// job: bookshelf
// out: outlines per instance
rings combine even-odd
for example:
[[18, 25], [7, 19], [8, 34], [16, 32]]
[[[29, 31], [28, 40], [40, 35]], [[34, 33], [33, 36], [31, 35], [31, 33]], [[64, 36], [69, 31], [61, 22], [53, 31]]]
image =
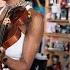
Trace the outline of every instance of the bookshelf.
[[[59, 37], [59, 38], [67, 38], [70, 39], [70, 34], [67, 34], [67, 33], [47, 33], [47, 32], [44, 32], [44, 36], [49, 36], [49, 37]], [[45, 20], [46, 23], [45, 24], [47, 25], [47, 22], [56, 22], [57, 24], [60, 24], [60, 25], [70, 25], [70, 23], [69, 20], [60, 20], [60, 19], [54, 19], [54, 20], [53, 19], [48, 19], [47, 18]], [[46, 3], [45, 4], [46, 15], [47, 15], [47, 13], [49, 13], [51, 11], [49, 10], [51, 6], [49, 5], [49, 2], [50, 0], [46, 0]], [[70, 6], [67, 5], [66, 7], [70, 8]], [[70, 40], [67, 40], [68, 41], [70, 42]], [[64, 40], [66, 40], [64, 39]], [[59, 2], [60, 3], [60, 2]], [[46, 17], [46, 16], [45, 16]], [[53, 24], [53, 23], [52, 24]]]
[[[46, 16], [49, 13], [52, 11], [50, 9], [51, 9], [51, 7], [49, 3], [50, 2], [50, 0], [46, 0], [46, 3], [45, 4], [46, 15], [45, 15], [45, 25], [44, 26], [46, 28], [48, 22], [54, 22], [60, 25], [70, 25], [70, 20], [67, 19], [66, 20], [64, 19], [62, 20], [62, 19], [51, 19], [51, 18], [48, 18], [48, 16], [46, 17]], [[49, 33], [44, 31], [44, 36], [47, 39], [51, 40], [52, 38], [53, 40], [59, 40], [64, 42], [69, 42], [70, 43], [70, 33], [56, 33], [57, 32]], [[62, 51], [55, 48], [46, 48], [45, 50], [46, 50], [46, 54], [50, 53], [49, 54], [52, 54], [53, 55], [56, 54], [59, 55], [60, 59], [62, 65], [64, 65], [65, 63], [68, 63], [68, 61], [70, 62], [68, 59], [66, 62], [64, 61], [64, 58], [63, 58], [65, 54], [70, 56], [70, 53], [69, 52], [70, 52], [70, 50], [69, 51]], [[70, 8], [70, 6], [68, 5], [65, 6], [65, 8]], [[60, 3], [60, 2], [59, 3]], [[52, 24], [53, 24], [53, 23]], [[69, 47], [70, 47], [70, 46]], [[53, 54], [52, 53], [53, 53]], [[64, 63], [65, 62], [65, 63]], [[69, 63], [70, 64], [70, 63]]]

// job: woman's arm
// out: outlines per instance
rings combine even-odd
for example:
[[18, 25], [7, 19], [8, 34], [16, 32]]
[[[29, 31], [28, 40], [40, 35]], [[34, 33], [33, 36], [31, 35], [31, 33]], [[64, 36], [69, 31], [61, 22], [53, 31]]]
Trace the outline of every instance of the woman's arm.
[[41, 15], [39, 14], [34, 14], [36, 15], [32, 16], [32, 21], [29, 25], [28, 29], [25, 40], [23, 47], [23, 50], [21, 58], [18, 62], [18, 60], [14, 60], [8, 57], [8, 58], [7, 62], [6, 62], [8, 66], [12, 69], [17, 70], [29, 70], [31, 66], [34, 59], [35, 55], [38, 50], [39, 46], [43, 33], [43, 19]]
[[24, 51], [23, 51], [21, 59], [23, 59], [23, 57], [28, 65], [28, 68], [30, 68], [34, 59], [36, 53], [37, 53], [41, 40], [43, 33], [43, 20], [40, 14], [36, 14], [38, 15], [34, 15], [32, 19], [32, 21], [28, 30], [29, 30], [27, 34], [26, 38], [25, 42], [26, 41], [23, 48]]

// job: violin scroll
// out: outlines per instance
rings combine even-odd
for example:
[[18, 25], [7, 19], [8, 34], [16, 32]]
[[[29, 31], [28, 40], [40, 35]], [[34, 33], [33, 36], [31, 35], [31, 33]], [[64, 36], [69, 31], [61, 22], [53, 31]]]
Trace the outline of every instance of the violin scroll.
[[19, 7], [16, 7], [10, 10], [12, 11], [9, 12], [10, 16], [11, 17], [9, 17], [12, 23], [15, 24], [20, 25], [22, 23], [27, 23], [28, 19], [29, 21], [29, 17], [30, 13], [26, 10], [27, 9], [21, 6], [17, 6]]

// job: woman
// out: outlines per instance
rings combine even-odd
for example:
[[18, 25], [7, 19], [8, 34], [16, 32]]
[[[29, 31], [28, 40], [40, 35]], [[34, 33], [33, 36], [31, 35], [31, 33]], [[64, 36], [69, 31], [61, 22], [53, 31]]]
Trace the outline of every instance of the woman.
[[[24, 24], [21, 24], [20, 28], [22, 32], [21, 31], [21, 36], [19, 40], [20, 42], [17, 44], [18, 47], [15, 46], [11, 46], [7, 49], [6, 50], [5, 55], [6, 53], [6, 58], [7, 58], [6, 62], [3, 63], [7, 65], [8, 65], [9, 68], [15, 70], [29, 70], [31, 66], [34, 59], [35, 55], [38, 50], [40, 42], [42, 37], [43, 29], [43, 20], [41, 15], [35, 12], [31, 6], [29, 5], [30, 3], [26, 5], [26, 9], [30, 12], [32, 19], [33, 20], [29, 23], [27, 24], [29, 25], [28, 28], [26, 24], [22, 25]], [[17, 6], [22, 6], [21, 2], [22, 4], [23, 2], [23, 6], [25, 4], [25, 2], [24, 4], [25, 0], [13, 0], [15, 1], [11, 0], [5, 0], [7, 4], [13, 8]], [[18, 50], [18, 48], [19, 46], [20, 48], [19, 47], [20, 51], [19, 49], [20, 52], [16, 51]], [[12, 47], [16, 47], [16, 49], [14, 48]]]

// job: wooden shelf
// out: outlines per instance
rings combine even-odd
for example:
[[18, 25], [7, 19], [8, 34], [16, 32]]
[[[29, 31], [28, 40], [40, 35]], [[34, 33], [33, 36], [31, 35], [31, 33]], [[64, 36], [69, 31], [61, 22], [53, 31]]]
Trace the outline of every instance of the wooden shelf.
[[70, 38], [70, 34], [58, 33], [44, 33], [44, 35], [50, 36], [61, 37], [66, 38]]
[[70, 34], [66, 34], [56, 33], [44, 33], [44, 36], [48, 39], [52, 39], [64, 41], [66, 42], [70, 42]]
[[57, 48], [44, 48], [49, 51], [53, 51], [64, 52], [64, 50], [60, 50]]
[[69, 54], [69, 52], [68, 51], [64, 51], [58, 50], [54, 48], [45, 48], [46, 53], [47, 51], [50, 52], [54, 52], [57, 53], [55, 52], [60, 53]]
[[68, 24], [70, 25], [69, 20], [55, 20], [57, 19], [53, 20], [52, 19], [47, 21], [51, 22], [55, 22], [65, 24], [63, 23]]

